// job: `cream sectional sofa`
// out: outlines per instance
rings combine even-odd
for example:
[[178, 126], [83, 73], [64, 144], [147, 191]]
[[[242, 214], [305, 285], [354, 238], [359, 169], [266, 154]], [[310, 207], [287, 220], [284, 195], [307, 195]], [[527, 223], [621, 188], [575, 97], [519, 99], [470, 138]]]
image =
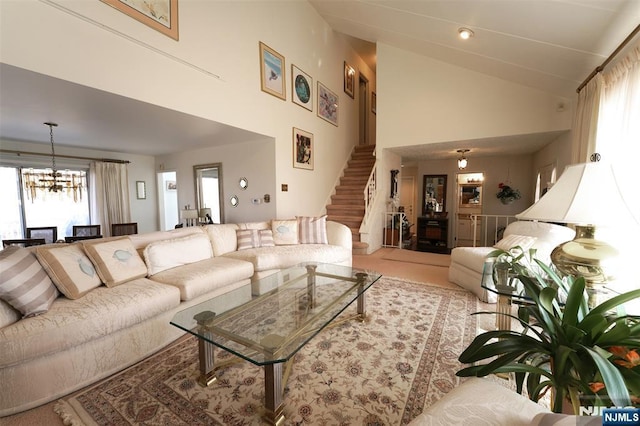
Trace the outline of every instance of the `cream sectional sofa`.
[[[489, 292], [481, 287], [484, 268], [492, 268], [492, 260], [486, 256], [497, 248], [501, 248], [507, 250], [515, 246], [519, 245], [526, 250], [530, 248], [536, 249], [536, 258], [548, 264], [550, 263], [550, 255], [553, 249], [558, 245], [574, 238], [575, 234], [574, 230], [565, 226], [535, 221], [517, 221], [509, 224], [504, 231], [504, 238], [492, 247], [455, 247], [451, 253], [451, 263], [449, 269], [449, 281], [469, 290], [476, 294], [480, 300], [490, 303], [495, 303], [497, 298], [496, 294]], [[492, 284], [492, 276], [487, 276], [488, 284]]]
[[[181, 336], [183, 332], [169, 323], [176, 311], [215, 297], [219, 313], [251, 300], [252, 293], [262, 292], [256, 284], [259, 278], [301, 262], [314, 261], [351, 265], [351, 234], [348, 227], [328, 220], [324, 244], [303, 244], [293, 241], [238, 250], [241, 231], [259, 229], [268, 233], [271, 223], [210, 225], [128, 236], [85, 241], [72, 244], [56, 244], [25, 249], [7, 248], [0, 253], [0, 417], [16, 413], [45, 403], [99, 380], [141, 360]], [[24, 303], [25, 294], [15, 294], [16, 289], [26, 288], [28, 282], [36, 290], [46, 288], [40, 301]]]

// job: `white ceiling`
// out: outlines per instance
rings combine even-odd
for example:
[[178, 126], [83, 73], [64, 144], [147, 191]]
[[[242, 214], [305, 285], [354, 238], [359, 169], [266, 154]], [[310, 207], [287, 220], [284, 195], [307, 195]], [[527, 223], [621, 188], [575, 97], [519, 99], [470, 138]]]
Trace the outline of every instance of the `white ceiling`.
[[[582, 80], [612, 52], [640, 21], [640, 0], [387, 0], [310, 0], [312, 4], [333, 29], [348, 36], [357, 51], [375, 68], [375, 43], [380, 42], [480, 72], [541, 89], [560, 96], [571, 97]], [[255, 134], [207, 120], [10, 66], [0, 63], [0, 138], [49, 143], [48, 129], [42, 123], [49, 120], [60, 123], [54, 131], [56, 144], [139, 154], [156, 155], [174, 152], [177, 140], [183, 150], [255, 138]], [[401, 155], [416, 158], [436, 158], [452, 151], [437, 144], [395, 149]], [[460, 148], [471, 147], [480, 151], [476, 155], [489, 155], [497, 149], [504, 153], [504, 139], [487, 139], [471, 141], [456, 141]], [[519, 136], [519, 150], [535, 151], [558, 135], [550, 133], [536, 136]], [[457, 38], [457, 29], [462, 26], [470, 27], [476, 35], [465, 44]]]

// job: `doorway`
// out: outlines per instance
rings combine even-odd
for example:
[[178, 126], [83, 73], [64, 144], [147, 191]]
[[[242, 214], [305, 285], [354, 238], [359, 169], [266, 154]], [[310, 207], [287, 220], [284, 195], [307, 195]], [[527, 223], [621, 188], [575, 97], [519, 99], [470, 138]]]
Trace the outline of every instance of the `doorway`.
[[369, 140], [368, 105], [367, 101], [369, 98], [369, 81], [359, 72], [359, 89], [358, 93], [359, 101], [359, 145], [369, 145]]
[[159, 206], [160, 227], [162, 231], [173, 229], [180, 222], [179, 215], [177, 190], [176, 179], [176, 171], [169, 171], [167, 172], [159, 172], [157, 175], [157, 182]]

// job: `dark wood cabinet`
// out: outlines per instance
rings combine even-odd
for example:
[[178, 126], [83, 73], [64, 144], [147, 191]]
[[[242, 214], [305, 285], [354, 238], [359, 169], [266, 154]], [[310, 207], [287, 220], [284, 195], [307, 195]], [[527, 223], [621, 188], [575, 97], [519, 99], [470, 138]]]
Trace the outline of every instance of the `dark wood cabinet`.
[[417, 218], [417, 250], [420, 251], [442, 253], [449, 253], [448, 244], [448, 218], [434, 218], [423, 216]]

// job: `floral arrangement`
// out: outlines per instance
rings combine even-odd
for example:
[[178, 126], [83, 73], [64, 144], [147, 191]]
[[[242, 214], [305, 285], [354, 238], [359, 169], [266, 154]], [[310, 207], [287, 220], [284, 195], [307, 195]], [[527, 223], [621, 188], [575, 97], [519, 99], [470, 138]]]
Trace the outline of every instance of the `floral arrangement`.
[[499, 200], [505, 204], [511, 203], [516, 200], [521, 198], [520, 190], [514, 189], [510, 186], [500, 182], [498, 186], [499, 190], [496, 195]]

